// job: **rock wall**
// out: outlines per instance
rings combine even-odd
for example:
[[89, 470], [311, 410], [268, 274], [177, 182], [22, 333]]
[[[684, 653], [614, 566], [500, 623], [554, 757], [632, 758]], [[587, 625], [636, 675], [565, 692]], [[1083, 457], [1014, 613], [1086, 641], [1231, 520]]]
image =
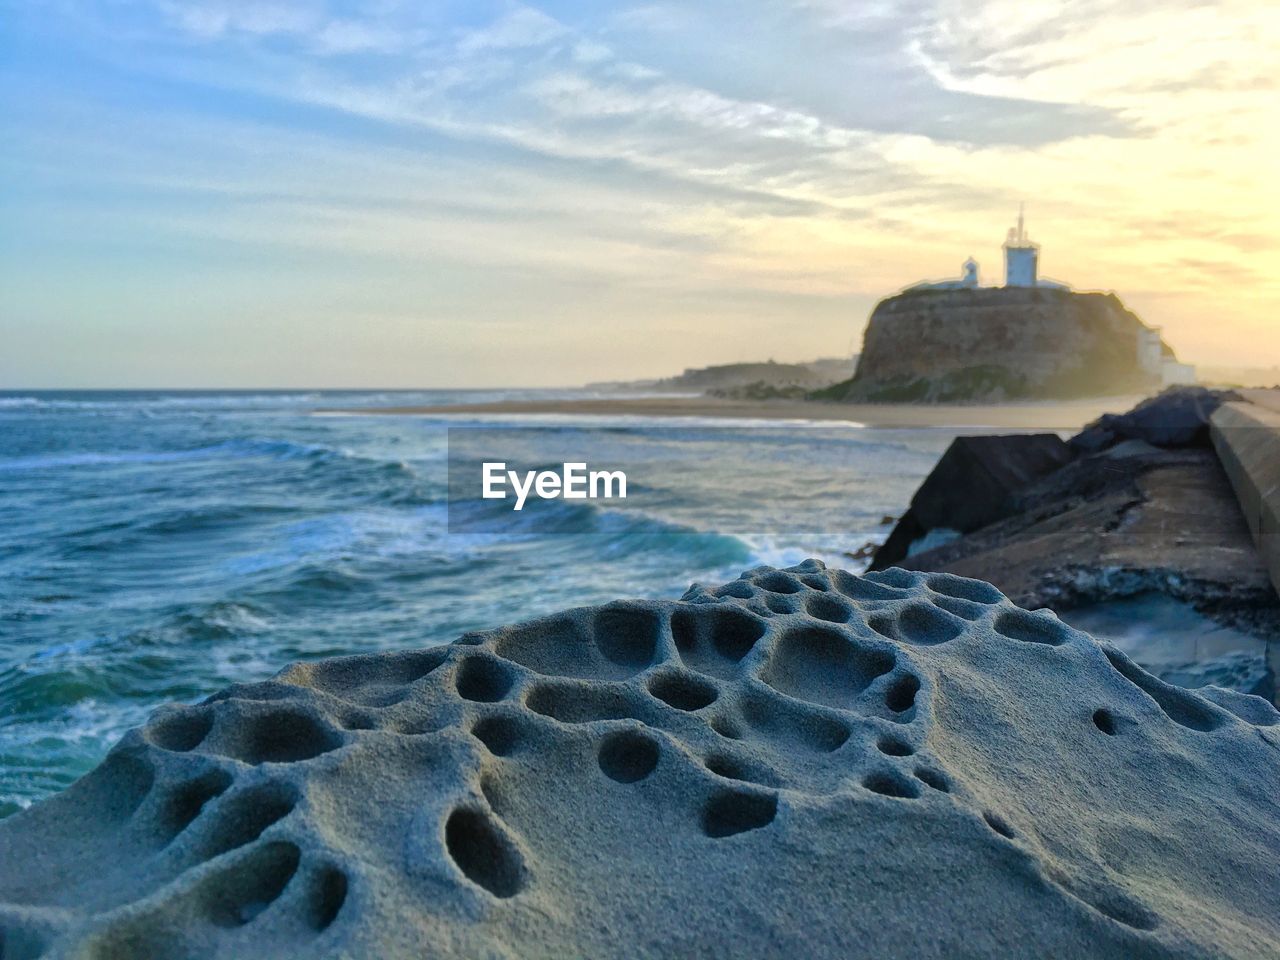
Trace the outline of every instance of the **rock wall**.
[[1147, 327], [1114, 294], [1084, 293], [1052, 289], [984, 288], [974, 289], [905, 292], [881, 301], [872, 313], [855, 377], [822, 392], [820, 399], [870, 402], [925, 402], [978, 401], [1041, 397], [1059, 398], [1146, 391], [1159, 384], [1138, 366], [1138, 334]]
[[1249, 403], [1236, 402], [1224, 404], [1211, 416], [1212, 440], [1238, 498], [1249, 529], [1278, 593], [1280, 593], [1280, 411]]

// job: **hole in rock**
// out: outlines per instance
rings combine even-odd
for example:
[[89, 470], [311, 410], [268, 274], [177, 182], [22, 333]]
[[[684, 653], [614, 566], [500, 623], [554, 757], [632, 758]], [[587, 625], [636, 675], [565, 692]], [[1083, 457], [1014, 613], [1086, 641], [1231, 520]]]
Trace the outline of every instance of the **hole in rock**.
[[987, 607], [978, 603], [946, 596], [937, 596], [933, 602], [937, 607], [970, 622], [981, 619], [985, 614]]
[[340, 744], [337, 734], [309, 714], [286, 710], [280, 710], [271, 713], [251, 715], [243, 719], [240, 731], [235, 734], [239, 742], [229, 752], [237, 758], [254, 765], [265, 763], [287, 763], [303, 761], [337, 748]]
[[921, 792], [919, 786], [913, 781], [907, 779], [895, 773], [881, 772], [875, 772], [865, 777], [862, 782], [863, 787], [873, 792], [890, 797], [908, 799], [914, 799], [919, 797]]
[[747, 613], [730, 609], [718, 609], [708, 614], [706, 618], [709, 623], [711, 646], [724, 659], [736, 663], [740, 661], [752, 650], [767, 628], [761, 620]]
[[1117, 732], [1115, 719], [1113, 714], [1108, 710], [1104, 708], [1100, 708], [1093, 713], [1092, 718], [1094, 725], [1103, 733], [1109, 736], [1114, 736]]
[[346, 900], [348, 889], [348, 880], [345, 874], [335, 867], [327, 866], [313, 879], [311, 891], [308, 900], [308, 921], [313, 929], [319, 932], [328, 928], [336, 918]]
[[902, 589], [909, 589], [917, 585], [919, 579], [919, 575], [899, 567], [893, 567], [870, 574], [865, 579], [885, 585]]
[[648, 689], [654, 696], [673, 707], [690, 712], [704, 708], [717, 699], [717, 689], [709, 683], [690, 674], [669, 672], [656, 675], [649, 680]]
[[713, 731], [722, 737], [733, 740], [738, 740], [742, 739], [742, 734], [732, 722], [725, 718], [717, 717], [710, 720], [710, 726]]
[[291, 788], [284, 784], [270, 783], [252, 787], [226, 797], [217, 807], [216, 816], [203, 846], [203, 859], [209, 859], [253, 842], [269, 827], [289, 814], [294, 807], [295, 801]]
[[[559, 615], [497, 630], [494, 652], [499, 656], [543, 675], [573, 677], [598, 677], [611, 672], [606, 665], [601, 663], [586, 626], [573, 615]], [[624, 669], [613, 673], [627, 676], [632, 675], [634, 671]]]
[[1016, 835], [1011, 826], [997, 813], [990, 811], [983, 812], [983, 818], [990, 828], [1002, 836], [1009, 839], [1014, 839]]
[[603, 740], [598, 755], [599, 768], [611, 779], [620, 783], [634, 783], [647, 777], [655, 769], [659, 759], [659, 746], [651, 737], [637, 731], [627, 730], [611, 734]]
[[704, 810], [702, 824], [704, 833], [711, 838], [722, 838], [765, 827], [775, 819], [777, 810], [777, 797], [772, 794], [750, 793], [739, 791], [721, 791], [712, 797]]
[[618, 665], [638, 669], [648, 666], [654, 661], [658, 638], [663, 626], [663, 619], [656, 611], [639, 606], [621, 605], [603, 607], [594, 619], [593, 630], [596, 646], [605, 658]]
[[[314, 663], [301, 665], [306, 671], [306, 676], [288, 681], [324, 691], [353, 702], [368, 703], [366, 689], [403, 687], [422, 679], [441, 665], [447, 657], [449, 648], [442, 646], [424, 650], [353, 657], [340, 657]], [[377, 696], [384, 697], [389, 693], [383, 689]]]
[[755, 590], [749, 582], [742, 580], [738, 580], [730, 583], [721, 588], [718, 592], [719, 596], [726, 596], [741, 599], [748, 599], [754, 596]]
[[263, 845], [213, 878], [202, 893], [206, 914], [211, 922], [220, 927], [242, 926], [250, 922], [277, 900], [297, 871], [300, 859], [300, 849], [290, 842], [275, 842]]
[[900, 640], [897, 628], [897, 620], [893, 615], [884, 613], [874, 613], [867, 618], [867, 625], [877, 633], [889, 639], [896, 641]]
[[531, 689], [526, 698], [526, 705], [535, 712], [565, 723], [586, 723], [602, 720], [637, 719], [638, 708], [633, 699], [635, 695], [630, 687], [582, 685], [563, 686], [548, 684], [542, 684]]
[[1090, 907], [1112, 920], [1137, 930], [1154, 930], [1159, 924], [1159, 917], [1142, 903], [1121, 890], [1093, 876], [1087, 875], [1073, 877], [1065, 874], [1058, 869], [1049, 870], [1049, 877], [1066, 891]]
[[1098, 890], [1080, 898], [1112, 920], [1134, 929], [1147, 931], [1155, 929], [1159, 923], [1157, 915], [1140, 903], [1117, 890]]
[[297, 763], [337, 748], [339, 742], [333, 731], [321, 725], [319, 721], [305, 713], [277, 713], [253, 719], [251, 740], [246, 759], [251, 763]]
[[779, 786], [779, 779], [775, 773], [766, 767], [756, 767], [741, 761], [734, 757], [721, 754], [714, 754], [706, 758], [705, 765], [710, 772], [726, 779], [772, 787]]
[[188, 827], [199, 815], [208, 802], [225, 792], [232, 783], [232, 775], [220, 769], [213, 769], [204, 772], [194, 779], [176, 787], [166, 800], [159, 818], [167, 839], [172, 839]]
[[915, 698], [920, 688], [920, 680], [912, 674], [905, 674], [894, 681], [886, 693], [886, 705], [893, 713], [904, 713], [915, 705]]
[[831, 573], [834, 586], [840, 593], [854, 600], [888, 600], [897, 599], [903, 596], [901, 592], [864, 578], [854, 576], [843, 570], [836, 570]]
[[920, 767], [915, 770], [915, 776], [928, 786], [941, 792], [948, 793], [950, 789], [949, 784], [945, 776], [939, 772], [931, 768], [925, 767]]
[[521, 738], [521, 724], [515, 719], [503, 716], [493, 716], [479, 720], [472, 729], [472, 734], [483, 743], [489, 752], [497, 756], [508, 756], [518, 748]]
[[744, 781], [751, 780], [746, 774], [743, 765], [733, 758], [722, 755], [714, 755], [707, 758], [705, 762], [707, 769], [719, 776], [729, 779]]
[[999, 590], [988, 583], [947, 574], [934, 574], [928, 578], [927, 585], [930, 590], [941, 595], [971, 602], [989, 605], [999, 603], [1003, 598]]
[[845, 623], [850, 619], [851, 611], [848, 605], [835, 597], [824, 593], [815, 593], [807, 597], [805, 601], [806, 610], [810, 616], [833, 623]]
[[176, 752], [187, 752], [196, 748], [207, 736], [213, 726], [214, 716], [212, 709], [189, 710], [175, 716], [168, 717], [155, 724], [147, 731], [151, 742], [164, 749]]
[[1170, 720], [1189, 729], [1201, 732], [1212, 731], [1222, 724], [1223, 718], [1194, 693], [1171, 686], [1149, 674], [1136, 664], [1114, 651], [1104, 647], [1104, 652], [1116, 670], [1153, 700]]
[[890, 652], [865, 648], [835, 629], [813, 625], [803, 625], [786, 631], [779, 639], [761, 676], [764, 681], [781, 692], [798, 699], [843, 708], [875, 679], [893, 668], [895, 660]]
[[445, 836], [447, 851], [459, 869], [468, 879], [497, 897], [506, 898], [518, 893], [523, 884], [523, 865], [513, 845], [491, 822], [483, 813], [467, 808], [453, 810], [446, 823]]
[[402, 716], [389, 726], [394, 732], [408, 736], [417, 736], [437, 732], [448, 724], [433, 716]]
[[897, 633], [903, 641], [918, 645], [936, 645], [948, 642], [958, 636], [964, 627], [957, 620], [930, 604], [916, 603], [908, 606], [899, 614], [897, 625]]
[[366, 714], [349, 714], [341, 721], [344, 729], [355, 731], [369, 730], [374, 729], [376, 725], [373, 717]]
[[803, 589], [803, 585], [794, 577], [781, 571], [775, 571], [757, 580], [757, 584], [764, 589], [774, 593], [785, 594], [793, 594], [799, 592]]
[[994, 621], [994, 630], [1004, 636], [1018, 641], [1057, 646], [1065, 642], [1067, 628], [1061, 622], [1051, 618], [1045, 614], [1036, 614], [1020, 609], [1003, 611]]
[[782, 596], [768, 596], [765, 600], [767, 608], [774, 613], [786, 615], [797, 611], [797, 602], [793, 599]]
[[459, 667], [456, 682], [457, 691], [462, 698], [475, 702], [495, 702], [501, 700], [510, 689], [513, 682], [512, 674], [498, 662], [482, 657], [471, 657], [463, 660]]
[[751, 650], [766, 630], [766, 624], [757, 617], [734, 607], [702, 605], [678, 607], [673, 614], [671, 624], [673, 637], [682, 658], [691, 665], [717, 675], [728, 675], [725, 667], [740, 662]]
[[803, 749], [823, 753], [835, 751], [848, 741], [851, 732], [849, 726], [838, 719], [780, 698], [752, 695], [743, 700], [741, 706], [745, 720], [755, 731], [784, 751]]
[[891, 756], [910, 756], [915, 752], [912, 746], [894, 737], [890, 737], [886, 736], [879, 739], [877, 743], [877, 749], [886, 755]]

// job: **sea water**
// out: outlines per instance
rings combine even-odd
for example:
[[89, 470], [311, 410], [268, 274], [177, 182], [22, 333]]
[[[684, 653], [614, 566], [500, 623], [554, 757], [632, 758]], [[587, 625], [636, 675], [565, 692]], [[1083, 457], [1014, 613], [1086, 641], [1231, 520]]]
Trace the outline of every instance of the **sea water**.
[[[957, 430], [869, 429], [850, 424], [795, 421], [741, 422], [691, 419], [333, 415], [322, 410], [581, 396], [573, 392], [317, 392], [0, 393], [0, 816], [60, 789], [101, 760], [110, 744], [162, 702], [198, 700], [233, 682], [265, 679], [293, 660], [444, 644], [462, 633], [617, 597], [678, 597], [692, 581], [719, 582], [757, 564], [789, 565], [811, 556], [855, 570], [864, 564], [845, 555], [888, 533], [884, 517], [898, 514]], [[626, 501], [552, 503], [533, 527], [490, 522], [479, 532], [451, 520], [448, 477], [450, 432], [500, 427], [506, 458], [532, 468], [588, 449], [593, 460], [626, 460], [630, 488]]]

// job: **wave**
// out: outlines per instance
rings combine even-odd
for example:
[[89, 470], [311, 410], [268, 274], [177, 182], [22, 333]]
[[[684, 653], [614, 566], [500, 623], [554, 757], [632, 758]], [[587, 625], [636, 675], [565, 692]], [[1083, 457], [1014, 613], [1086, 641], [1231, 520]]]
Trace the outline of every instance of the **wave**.
[[231, 440], [185, 450], [163, 451], [129, 451], [101, 452], [95, 451], [18, 457], [0, 461], [0, 472], [53, 469], [72, 467], [153, 464], [223, 458], [240, 459], [262, 457], [280, 460], [301, 459], [362, 459], [385, 463], [391, 462], [359, 457], [348, 450], [319, 444], [307, 444], [263, 438]]
[[185, 411], [203, 408], [225, 409], [250, 408], [276, 405], [287, 407], [319, 402], [325, 394], [319, 392], [267, 393], [136, 393], [121, 392], [98, 395], [54, 394], [43, 396], [30, 395], [0, 396], [0, 409], [13, 408], [80, 411], [109, 410], [141, 411], [148, 409], [169, 409]]
[[68, 454], [21, 457], [0, 461], [0, 472], [15, 472], [29, 470], [55, 469], [67, 467], [158, 463], [204, 458], [209, 447], [195, 450], [166, 452], [130, 452], [112, 453], [88, 452]]
[[751, 556], [751, 548], [745, 541], [733, 535], [712, 530], [702, 530], [688, 524], [666, 519], [634, 508], [624, 509], [605, 507], [593, 502], [571, 502], [561, 499], [528, 501], [523, 511], [515, 512], [507, 501], [467, 500], [451, 502], [448, 506], [449, 534], [454, 537], [471, 535], [514, 540], [533, 540], [561, 534], [589, 538], [595, 547], [614, 554], [665, 548], [684, 551], [723, 553], [733, 563]]

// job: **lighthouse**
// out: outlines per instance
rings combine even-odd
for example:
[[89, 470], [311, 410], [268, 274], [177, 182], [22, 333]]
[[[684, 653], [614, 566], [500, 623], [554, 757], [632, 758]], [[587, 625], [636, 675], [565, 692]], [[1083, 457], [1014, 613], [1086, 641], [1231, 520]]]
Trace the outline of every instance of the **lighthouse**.
[[1004, 247], [1005, 259], [1005, 285], [1009, 287], [1033, 287], [1038, 285], [1038, 262], [1039, 246], [1029, 240], [1025, 230], [1023, 206], [1020, 206], [1016, 228], [1010, 228]]
[[[1068, 284], [1041, 277], [1038, 269], [1039, 245], [1031, 241], [1026, 233], [1024, 208], [1020, 205], [1016, 226], [1008, 230], [1006, 241], [1003, 246], [1005, 257], [1005, 287], [1071, 290]], [[925, 281], [906, 287], [903, 291], [931, 291], [991, 289], [982, 287], [979, 274], [979, 265], [972, 256], [963, 263], [959, 278]]]

